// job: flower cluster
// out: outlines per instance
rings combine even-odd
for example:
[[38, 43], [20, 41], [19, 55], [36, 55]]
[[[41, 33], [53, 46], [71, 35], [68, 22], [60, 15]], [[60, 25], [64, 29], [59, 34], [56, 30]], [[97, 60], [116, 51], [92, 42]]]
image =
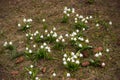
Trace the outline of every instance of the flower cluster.
[[69, 53], [71, 54], [67, 54], [65, 53], [63, 57], [63, 63], [68, 70], [73, 71], [77, 70], [80, 66], [80, 64], [79, 55], [77, 55], [73, 52]]
[[5, 41], [7, 42], [4, 42], [3, 46], [7, 49], [12, 50], [14, 49], [13, 43], [11, 41], [9, 42]]
[[31, 27], [31, 23], [33, 20], [31, 18], [29, 19], [24, 18], [23, 21], [22, 25], [21, 23], [18, 23], [18, 27], [22, 30], [25, 31]]
[[74, 18], [75, 22], [75, 28], [78, 29], [83, 30], [83, 31], [87, 29], [89, 27], [86, 25], [88, 22], [88, 20], [94, 18], [91, 16], [83, 17], [83, 15], [76, 14], [76, 17]]
[[37, 60], [42, 58], [46, 59], [44, 58], [49, 58], [49, 54], [51, 51], [50, 47], [45, 43], [43, 43], [37, 51], [35, 55], [35, 59], [37, 59]]
[[41, 78], [37, 77], [38, 69], [34, 68], [33, 64], [32, 66], [31, 64], [30, 67], [27, 67], [25, 68], [28, 72], [30, 76], [30, 80], [41, 80], [39, 79]]
[[65, 7], [63, 12], [64, 14], [62, 21], [62, 23], [64, 23], [68, 22], [68, 19], [71, 13], [75, 13], [75, 9], [73, 8], [69, 8]]
[[65, 40], [61, 34], [56, 40], [54, 48], [57, 49], [61, 49], [59, 50], [64, 49], [65, 45]]

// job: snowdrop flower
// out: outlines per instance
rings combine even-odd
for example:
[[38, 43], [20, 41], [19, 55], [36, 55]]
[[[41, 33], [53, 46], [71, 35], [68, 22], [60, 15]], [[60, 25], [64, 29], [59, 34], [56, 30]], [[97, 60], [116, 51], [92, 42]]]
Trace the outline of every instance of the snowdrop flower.
[[63, 57], [63, 61], [66, 61], [65, 57], [64, 59]]
[[96, 26], [97, 27], [100, 25], [97, 23]]
[[45, 46], [48, 44], [44, 43], [42, 44]]
[[59, 42], [59, 39], [56, 39], [56, 42]]
[[64, 61], [63, 64], [66, 65], [67, 63], [68, 62]]
[[8, 43], [6, 41], [3, 46], [7, 46]]
[[25, 26], [28, 28], [31, 26], [27, 25]]
[[66, 9], [69, 11], [70, 11], [70, 8]]
[[75, 18], [75, 21], [77, 21], [77, 18]]
[[82, 47], [82, 44], [77, 45], [80, 47]]
[[67, 37], [70, 35], [66, 34], [64, 35]]
[[67, 11], [67, 7], [65, 5], [64, 10]]
[[83, 31], [85, 31], [85, 28], [83, 28]]
[[34, 33], [34, 37], [35, 36], [38, 34]]
[[67, 54], [64, 54], [64, 57], [67, 57]]
[[70, 77], [70, 73], [67, 73], [67, 77]]
[[55, 31], [56, 29], [54, 26], [53, 30]]
[[67, 58], [67, 61], [70, 61], [70, 58]]
[[75, 9], [73, 7], [72, 9], [72, 13], [75, 13]]
[[97, 53], [96, 52], [95, 57], [99, 57], [99, 54]]
[[27, 22], [32, 22], [32, 19], [27, 19]]
[[111, 22], [110, 20], [109, 25], [112, 25], [112, 21]]
[[73, 64], [75, 61], [73, 58], [72, 60]]
[[107, 49], [106, 48], [106, 52], [109, 52], [111, 50]]
[[85, 23], [88, 23], [87, 19], [86, 21], [85, 19]]
[[36, 46], [34, 43], [33, 47], [35, 48]]
[[43, 49], [44, 47], [45, 46], [41, 45], [40, 48]]
[[33, 68], [35, 66], [31, 65], [30, 64], [30, 68]]
[[36, 76], [35, 80], [39, 80], [38, 76], [37, 78]]
[[87, 43], [89, 43], [89, 40], [87, 39], [84, 41]]
[[10, 40], [9, 45], [12, 45], [12, 42]]
[[43, 38], [43, 35], [41, 35], [40, 38]]
[[26, 47], [26, 51], [27, 50], [30, 48]]
[[79, 60], [76, 60], [76, 64], [79, 64], [80, 63]]
[[57, 37], [57, 33], [55, 33], [54, 32], [53, 37]]
[[78, 33], [79, 31], [77, 28], [76, 32]]
[[32, 71], [29, 71], [30, 76], [32, 73]]
[[62, 39], [64, 37], [61, 35], [60, 34], [59, 39]]
[[88, 15], [86, 18], [87, 19], [89, 19]]
[[77, 56], [76, 55], [73, 56], [76, 60]]
[[83, 17], [84, 16], [80, 15], [79, 18], [82, 19]]
[[23, 22], [26, 22], [27, 21], [25, 17], [23, 20]]
[[21, 27], [21, 24], [19, 22], [18, 27]]
[[40, 32], [38, 31], [34, 32], [37, 34]]
[[49, 30], [45, 30], [45, 33], [49, 32], [47, 31]]
[[102, 53], [101, 52], [97, 53], [100, 55], [98, 56], [102, 56]]
[[51, 35], [53, 32], [54, 31], [50, 31]]
[[79, 17], [79, 14], [76, 14], [76, 17]]
[[80, 37], [78, 39], [82, 41], [84, 41], [84, 38]]
[[47, 20], [43, 19], [42, 18], [42, 22], [45, 22]]
[[71, 14], [67, 14], [68, 18], [70, 15]]
[[66, 10], [62, 12], [65, 14], [68, 12]]
[[105, 67], [105, 63], [104, 62], [100, 65], [103, 67]]
[[75, 42], [77, 39], [77, 38], [73, 38]]
[[73, 52], [71, 52], [71, 55], [74, 56], [76, 54]]
[[48, 48], [48, 52], [51, 52], [50, 48], [49, 50]]
[[32, 50], [29, 50], [29, 53], [32, 53]]
[[84, 18], [80, 21], [84, 22], [85, 20], [85, 18]]
[[56, 73], [51, 74], [55, 77], [56, 75]]
[[75, 20], [75, 23], [77, 23], [77, 20]]
[[80, 53], [80, 57], [83, 57], [83, 54]]
[[62, 39], [62, 42], [65, 42], [65, 39]]
[[51, 36], [49, 35], [51, 34], [47, 34], [47, 37]]
[[34, 37], [30, 37], [30, 40], [34, 39], [32, 38]]
[[88, 18], [92, 19], [94, 17], [91, 16]]

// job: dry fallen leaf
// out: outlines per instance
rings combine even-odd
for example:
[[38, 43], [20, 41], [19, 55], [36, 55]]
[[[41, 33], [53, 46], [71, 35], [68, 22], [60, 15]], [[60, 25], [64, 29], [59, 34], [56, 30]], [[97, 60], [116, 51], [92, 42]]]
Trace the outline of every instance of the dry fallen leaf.
[[85, 67], [90, 65], [90, 62], [88, 61], [84, 61], [83, 63], [82, 61], [82, 66]]
[[12, 71], [11, 74], [14, 75], [18, 75], [20, 73], [17, 71]]
[[18, 58], [17, 59], [15, 63], [18, 64], [24, 61], [24, 57], [22, 56]]

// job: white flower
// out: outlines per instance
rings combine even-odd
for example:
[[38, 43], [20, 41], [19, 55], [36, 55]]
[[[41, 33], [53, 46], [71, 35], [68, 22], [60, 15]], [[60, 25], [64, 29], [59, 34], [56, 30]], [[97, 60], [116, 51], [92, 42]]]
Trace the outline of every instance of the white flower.
[[56, 39], [56, 42], [59, 42], [59, 39]]
[[33, 68], [35, 66], [31, 65], [30, 64], [30, 68]]
[[47, 45], [44, 41], [43, 45], [46, 46]]
[[105, 67], [105, 63], [104, 62], [100, 65], [103, 67]]
[[61, 35], [60, 34], [59, 39], [62, 39], [64, 37]]
[[77, 58], [77, 56], [75, 55], [72, 57]]
[[9, 45], [12, 45], [12, 42], [10, 40]]
[[70, 73], [67, 73], [67, 77], [70, 77]]
[[18, 27], [21, 27], [21, 24], [19, 22]]
[[109, 52], [111, 50], [107, 49], [106, 48], [106, 52]]
[[36, 46], [34, 43], [33, 47], [35, 48]]
[[54, 32], [53, 37], [57, 37], [57, 33], [55, 33]]
[[85, 28], [83, 28], [83, 31], [85, 31]]
[[53, 30], [55, 31], [56, 29], [54, 26]]
[[26, 34], [26, 37], [28, 37], [28, 34]]
[[69, 11], [70, 11], [70, 8], [66, 9]]
[[79, 14], [76, 14], [76, 17], [79, 17]]
[[56, 73], [51, 74], [55, 77], [56, 75]]
[[63, 64], [66, 65], [67, 63], [68, 62], [64, 61]]
[[98, 56], [102, 56], [102, 53], [101, 52], [97, 53], [100, 55]]
[[65, 39], [62, 39], [62, 42], [65, 42]]
[[67, 14], [68, 18], [70, 15], [71, 14]]
[[72, 60], [73, 64], [75, 61], [73, 58]]
[[25, 26], [28, 28], [31, 26], [27, 25]]
[[75, 9], [73, 7], [72, 9], [72, 13], [75, 13]]
[[32, 73], [32, 71], [29, 71], [30, 76]]
[[23, 20], [23, 22], [26, 22], [27, 21], [25, 17]]
[[26, 51], [27, 50], [30, 48], [26, 47]]
[[41, 35], [40, 38], [43, 38], [43, 35]]
[[42, 19], [42, 22], [45, 22], [45, 19]]
[[32, 50], [29, 50], [29, 53], [32, 53]]
[[96, 52], [95, 57], [99, 57], [99, 54], [97, 53]]
[[75, 21], [77, 21], [77, 18], [75, 18]]
[[89, 43], [89, 40], [87, 39], [84, 41], [87, 43]]
[[49, 35], [51, 34], [47, 34], [47, 37], [51, 36]]
[[73, 38], [74, 41], [78, 40], [76, 39], [78, 38]]
[[64, 54], [64, 57], [67, 57], [67, 54]]
[[38, 76], [37, 78], [36, 76], [35, 80], [39, 80]]
[[76, 54], [73, 52], [71, 52], [71, 55], [74, 56]]
[[34, 39], [32, 38], [34, 37], [30, 37], [30, 40]]
[[100, 25], [97, 23], [96, 26], [97, 27]]
[[64, 10], [67, 11], [67, 7], [65, 5]]
[[34, 33], [34, 37], [35, 36], [38, 34]]
[[50, 48], [49, 50], [48, 48], [48, 52], [51, 52]]
[[75, 23], [77, 23], [77, 20], [75, 20]]
[[76, 64], [79, 64], [80, 63], [79, 60], [76, 60]]
[[64, 35], [67, 37], [70, 35], [66, 34]]
[[45, 33], [49, 32], [47, 31], [49, 30], [45, 30]]
[[8, 43], [6, 41], [3, 46], [7, 46]]
[[80, 57], [83, 57], [83, 54], [80, 53]]
[[109, 25], [112, 25], [112, 21], [111, 22], [110, 20]]
[[77, 45], [80, 47], [82, 47], [82, 44]]
[[79, 31], [77, 28], [76, 32], [78, 33]]
[[54, 31], [50, 31], [51, 35], [53, 32]]
[[43, 49], [44, 47], [45, 46], [41, 45], [40, 48]]
[[66, 10], [62, 12], [65, 14], [68, 12]]
[[88, 18], [92, 19], [94, 17], [91, 16]]
[[34, 32], [37, 34], [40, 32], [38, 31]]
[[85, 18], [84, 18], [80, 21], [84, 22], [85, 20]]
[[83, 17], [84, 16], [80, 15], [79, 18], [82, 19]]
[[88, 15], [86, 18], [87, 19], [89, 19]]
[[86, 21], [85, 19], [85, 23], [88, 23], [87, 19]]
[[70, 61], [70, 58], [67, 58], [67, 61]]
[[63, 57], [63, 61], [66, 61], [65, 57], [64, 59]]

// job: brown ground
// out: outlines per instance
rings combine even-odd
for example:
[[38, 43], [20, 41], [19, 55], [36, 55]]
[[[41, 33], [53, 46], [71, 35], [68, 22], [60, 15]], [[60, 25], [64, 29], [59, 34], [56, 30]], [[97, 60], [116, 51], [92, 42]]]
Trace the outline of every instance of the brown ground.
[[[99, 34], [102, 38], [95, 40], [97, 39], [89, 35], [93, 34], [95, 32], [96, 36], [98, 33], [93, 30], [87, 32], [89, 33], [88, 35], [90, 39], [91, 37], [93, 43], [92, 44], [96, 46], [102, 46], [103, 42], [101, 42], [107, 39], [108, 43], [108, 45], [107, 45], [110, 49], [111, 50], [110, 55], [110, 60], [106, 60], [107, 65], [106, 68], [92, 68], [94, 67], [80, 69], [80, 70], [74, 73], [75, 74], [79, 74], [74, 77], [78, 80], [120, 80], [120, 34], [120, 7], [120, 0], [97, 0], [91, 5], [86, 3], [86, 0], [38, 0], [0, 0], [0, 80], [4, 79], [5, 80], [25, 80], [26, 75], [24, 75], [24, 71], [23, 67], [24, 67], [28, 65], [32, 62], [25, 61], [22, 63], [17, 65], [15, 64], [15, 60], [11, 60], [11, 58], [10, 54], [6, 54], [9, 52], [4, 52], [3, 49], [2, 44], [3, 46], [4, 41], [9, 40], [7, 41], [12, 40], [20, 51], [25, 47], [24, 43], [21, 43], [21, 41], [24, 41], [25, 35], [23, 32], [19, 32], [17, 29], [17, 23], [25, 17], [28, 18], [32, 18], [34, 22], [33, 24], [33, 28], [34, 32], [37, 29], [41, 29], [41, 19], [45, 18], [49, 19], [46, 21], [51, 25], [56, 25], [56, 27], [65, 26], [59, 22], [62, 16], [63, 7], [66, 6], [70, 7], [74, 7], [76, 9], [77, 13], [85, 15], [98, 15], [103, 19], [110, 20], [113, 22], [113, 26], [109, 28], [109, 30], [107, 33], [104, 29], [103, 31], [99, 30]], [[59, 76], [53, 80], [62, 80], [62, 75], [61, 75], [63, 71], [66, 71], [62, 65], [62, 61], [42, 61], [42, 60], [37, 64], [41, 67], [40, 68], [45, 66], [49, 70], [43, 75], [41, 72], [40, 75], [43, 79], [44, 80], [49, 80], [50, 74], [50, 68], [54, 69], [58, 72]], [[14, 76], [10, 74], [11, 72], [12, 71], [19, 71], [19, 74]], [[60, 58], [61, 58], [60, 54], [58, 57], [60, 56]]]

